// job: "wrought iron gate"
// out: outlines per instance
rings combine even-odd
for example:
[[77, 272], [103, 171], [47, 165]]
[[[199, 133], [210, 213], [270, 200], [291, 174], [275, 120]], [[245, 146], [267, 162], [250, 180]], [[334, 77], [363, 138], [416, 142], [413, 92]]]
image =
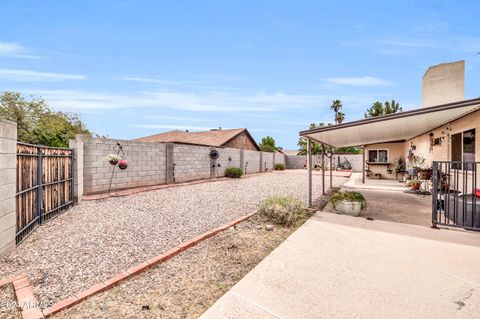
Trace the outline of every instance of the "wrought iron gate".
[[432, 226], [440, 225], [452, 227], [459, 227], [470, 230], [480, 231], [480, 195], [478, 169], [480, 162], [434, 161], [433, 166], [432, 201]]
[[30, 234], [38, 225], [47, 221], [64, 211], [67, 208], [73, 206], [74, 190], [74, 152], [72, 149], [56, 148], [21, 143], [17, 143], [17, 173], [16, 214], [17, 221], [16, 236], [17, 245]]

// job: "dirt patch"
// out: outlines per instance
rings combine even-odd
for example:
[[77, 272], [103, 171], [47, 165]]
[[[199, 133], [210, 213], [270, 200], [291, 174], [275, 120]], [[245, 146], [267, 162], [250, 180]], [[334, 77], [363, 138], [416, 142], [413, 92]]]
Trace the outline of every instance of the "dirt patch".
[[15, 296], [14, 289], [12, 284], [8, 284], [0, 287], [0, 318], [10, 318], [14, 319], [17, 318], [21, 318], [21, 313], [17, 306], [17, 301]]
[[249, 220], [200, 243], [170, 260], [110, 290], [88, 299], [79, 305], [55, 316], [55, 318], [175, 318], [196, 318], [205, 311], [218, 299], [293, 232], [297, 228], [286, 228], [276, 225], [273, 231], [267, 231], [264, 227], [269, 223], [257, 215]]

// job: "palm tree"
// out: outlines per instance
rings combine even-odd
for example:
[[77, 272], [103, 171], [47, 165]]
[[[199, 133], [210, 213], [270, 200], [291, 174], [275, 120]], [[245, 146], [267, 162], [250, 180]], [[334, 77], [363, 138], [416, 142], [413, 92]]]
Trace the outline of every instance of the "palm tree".
[[402, 111], [400, 104], [393, 99], [392, 98], [391, 102], [387, 101], [386, 100], [384, 104], [385, 106], [385, 110], [384, 114], [390, 114], [400, 112]]
[[335, 120], [337, 124], [342, 124], [345, 119], [345, 113], [341, 112], [338, 112], [336, 115], [336, 116]]
[[342, 107], [342, 103], [339, 99], [332, 101], [331, 108], [335, 113], [335, 124], [339, 124], [337, 122], [337, 116], [339, 111]]

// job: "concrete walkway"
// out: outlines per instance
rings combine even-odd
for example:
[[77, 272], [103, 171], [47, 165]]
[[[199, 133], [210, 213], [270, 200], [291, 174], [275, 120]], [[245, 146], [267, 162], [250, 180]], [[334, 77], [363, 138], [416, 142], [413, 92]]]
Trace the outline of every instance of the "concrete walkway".
[[436, 230], [421, 226], [357, 218], [329, 213], [317, 213], [211, 307], [201, 318], [404, 318], [480, 318], [480, 234], [446, 229]]

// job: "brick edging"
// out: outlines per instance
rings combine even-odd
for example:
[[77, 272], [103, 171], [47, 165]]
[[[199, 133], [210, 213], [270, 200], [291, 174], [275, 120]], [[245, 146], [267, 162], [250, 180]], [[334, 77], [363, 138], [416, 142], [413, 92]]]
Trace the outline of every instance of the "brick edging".
[[122, 281], [130, 278], [152, 267], [162, 263], [191, 247], [239, 223], [244, 221], [253, 216], [256, 212], [253, 212], [237, 219], [225, 225], [211, 230], [195, 237], [171, 249], [164, 253], [138, 265], [130, 268], [101, 283], [94, 285], [83, 291], [58, 302], [52, 306], [43, 310], [43, 316], [36, 317], [22, 317], [25, 319], [30, 319], [47, 317], [74, 306], [87, 298], [104, 291], [118, 284]]

